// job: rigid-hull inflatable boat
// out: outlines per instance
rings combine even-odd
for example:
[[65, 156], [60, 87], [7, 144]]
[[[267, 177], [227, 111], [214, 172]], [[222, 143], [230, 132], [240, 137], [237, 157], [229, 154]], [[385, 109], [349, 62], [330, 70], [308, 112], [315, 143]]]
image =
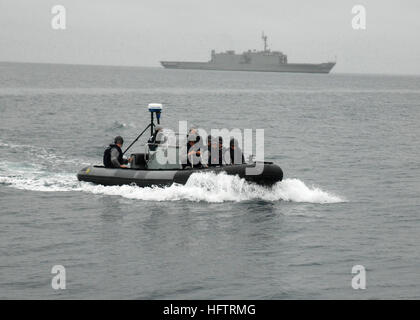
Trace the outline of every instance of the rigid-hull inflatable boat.
[[[103, 185], [126, 185], [134, 184], [141, 187], [160, 186], [166, 186], [174, 183], [185, 184], [192, 174], [198, 172], [212, 172], [216, 174], [223, 172], [229, 175], [236, 175], [250, 182], [270, 186], [283, 179], [283, 173], [280, 167], [270, 162], [257, 162], [238, 164], [231, 164], [211, 166], [186, 166], [182, 156], [186, 152], [186, 148], [187, 138], [184, 134], [184, 140], [180, 139], [180, 136], [165, 136], [164, 133], [160, 141], [148, 142], [145, 146], [145, 153], [131, 153], [132, 160], [129, 168], [106, 168], [103, 166], [89, 166], [80, 170], [77, 175], [78, 180]], [[152, 136], [154, 135], [154, 114], [159, 125], [162, 106], [159, 104], [149, 104], [149, 110], [151, 113], [151, 122], [130, 145], [124, 152], [125, 154], [131, 147], [150, 126]], [[170, 161], [162, 161], [162, 159], [167, 159], [169, 154], [173, 156]]]
[[283, 173], [280, 167], [272, 163], [265, 162], [258, 164], [262, 166], [260, 174], [246, 174], [246, 168], [258, 170], [255, 167], [256, 163], [250, 164], [232, 165], [204, 168], [182, 169], [177, 170], [165, 169], [152, 169], [148, 170], [134, 169], [122, 169], [106, 168], [102, 166], [88, 166], [79, 171], [77, 176], [79, 180], [104, 185], [117, 185], [134, 184], [141, 187], [160, 186], [167, 186], [174, 183], [185, 184], [190, 176], [194, 173], [199, 172], [212, 172], [217, 174], [223, 172], [229, 175], [236, 175], [248, 181], [263, 185], [270, 186], [283, 179]]

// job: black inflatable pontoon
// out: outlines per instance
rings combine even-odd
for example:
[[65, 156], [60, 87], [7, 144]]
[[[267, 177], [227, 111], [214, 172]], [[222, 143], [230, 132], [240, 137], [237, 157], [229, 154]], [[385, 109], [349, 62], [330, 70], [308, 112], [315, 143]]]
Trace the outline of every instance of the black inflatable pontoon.
[[[212, 172], [217, 174], [223, 172], [229, 175], [236, 175], [250, 182], [270, 186], [282, 180], [283, 173], [280, 167], [270, 162], [255, 162], [248, 164], [230, 164], [217, 166], [203, 167], [185, 167], [180, 160], [182, 154], [180, 145], [186, 146], [186, 141], [180, 142], [178, 136], [175, 140], [175, 143], [170, 143], [168, 137], [163, 137], [164, 143], [158, 142], [146, 144], [146, 152], [131, 154], [133, 160], [130, 165], [130, 168], [106, 168], [103, 166], [89, 166], [81, 169], [77, 175], [78, 180], [103, 185], [126, 185], [134, 184], [141, 187], [160, 186], [167, 186], [174, 183], [185, 184], [192, 174], [198, 172]], [[162, 106], [159, 104], [149, 104], [149, 110], [151, 113], [151, 122], [146, 128], [130, 145], [124, 152], [125, 154], [131, 147], [150, 126], [152, 135], [154, 126], [153, 117], [155, 113], [159, 124], [160, 115]], [[175, 161], [162, 164], [161, 157], [167, 157], [170, 152], [175, 155]]]
[[104, 185], [116, 185], [135, 184], [141, 187], [151, 186], [155, 185], [160, 186], [167, 186], [174, 183], [185, 184], [190, 176], [194, 173], [199, 172], [212, 172], [216, 173], [224, 172], [230, 175], [236, 175], [248, 181], [263, 185], [270, 186], [283, 179], [283, 173], [280, 167], [272, 163], [264, 162], [262, 172], [257, 175], [246, 175], [246, 168], [250, 168], [255, 167], [255, 164], [231, 165], [216, 167], [193, 169], [168, 170], [162, 169], [143, 170], [133, 169], [112, 169], [101, 166], [89, 166], [82, 169], [77, 176], [79, 180]]

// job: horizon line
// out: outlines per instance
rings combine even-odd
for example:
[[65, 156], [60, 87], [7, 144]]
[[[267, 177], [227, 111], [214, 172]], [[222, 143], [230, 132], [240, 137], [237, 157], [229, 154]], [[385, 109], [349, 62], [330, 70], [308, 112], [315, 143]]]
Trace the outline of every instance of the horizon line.
[[[0, 63], [13, 64], [32, 64], [55, 65], [75, 66], [96, 67], [101, 67], [124, 68], [153, 68], [157, 69], [166, 70], [166, 69], [159, 66], [152, 66], [130, 65], [101, 64], [79, 63], [57, 62], [44, 62], [22, 61], [12, 61], [0, 60]], [[420, 73], [369, 73], [347, 72], [337, 72], [335, 71], [328, 74], [334, 74], [343, 75], [347, 74], [356, 75], [374, 75], [395, 76], [420, 76]], [[272, 72], [270, 73], [290, 74], [290, 72]], [[204, 70], [207, 71], [219, 71], [217, 70]], [[263, 73], [268, 73], [266, 72], [260, 71]], [[198, 69], [193, 71], [199, 71]], [[248, 72], [254, 72], [253, 70]], [[181, 69], [184, 70], [189, 70], [187, 69]]]

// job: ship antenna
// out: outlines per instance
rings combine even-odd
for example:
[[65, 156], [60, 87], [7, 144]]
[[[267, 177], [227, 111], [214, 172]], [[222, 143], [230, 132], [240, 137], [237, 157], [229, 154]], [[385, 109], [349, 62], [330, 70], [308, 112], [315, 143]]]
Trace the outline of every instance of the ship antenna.
[[264, 30], [262, 33], [262, 38], [264, 42], [264, 52], [268, 51], [267, 50], [267, 37], [264, 33]]

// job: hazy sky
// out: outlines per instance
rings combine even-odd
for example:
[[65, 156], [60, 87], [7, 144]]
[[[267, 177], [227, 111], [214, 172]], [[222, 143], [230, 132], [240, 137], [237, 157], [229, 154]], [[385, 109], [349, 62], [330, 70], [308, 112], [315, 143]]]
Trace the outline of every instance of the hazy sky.
[[[335, 72], [420, 74], [420, 0], [367, 0], [363, 1], [337, 0], [157, 0], [0, 0], [0, 61], [13, 61], [146, 66], [158, 66], [160, 60], [207, 61], [213, 48], [218, 51], [230, 49], [241, 51], [262, 48], [261, 31], [265, 31], [271, 49], [282, 51], [288, 55], [289, 62], [308, 62], [317, 63], [337, 59]], [[53, 30], [51, 26], [51, 7], [58, 4], [65, 6], [67, 13], [67, 30]], [[357, 4], [364, 5], [367, 13], [366, 30], [353, 30], [351, 22], [353, 17], [351, 10]]]

